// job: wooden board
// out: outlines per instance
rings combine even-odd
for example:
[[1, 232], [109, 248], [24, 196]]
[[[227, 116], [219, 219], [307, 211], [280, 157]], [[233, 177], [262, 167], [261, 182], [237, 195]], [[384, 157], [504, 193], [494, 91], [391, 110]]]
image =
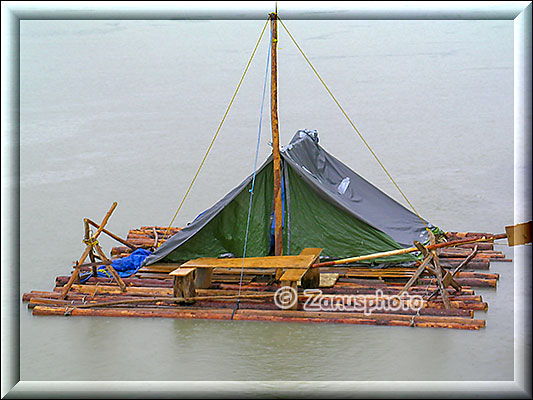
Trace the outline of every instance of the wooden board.
[[179, 267], [181, 268], [178, 268], [169, 273], [169, 275], [174, 276], [186, 276], [189, 274], [194, 272], [195, 270], [195, 268], [185, 268]]
[[308, 270], [307, 268], [303, 268], [301, 269], [289, 269], [283, 273], [283, 274], [280, 279], [280, 281], [299, 281]]
[[[316, 258], [315, 254], [309, 255], [287, 256], [252, 257], [246, 258], [244, 264], [244, 268], [267, 269], [275, 268], [294, 269], [308, 268], [313, 263]], [[191, 260], [181, 265], [184, 267], [207, 268], [241, 268], [243, 264], [243, 258], [225, 258], [221, 259], [217, 258], [198, 258], [200, 259]]]
[[330, 288], [334, 286], [337, 281], [339, 277], [339, 273], [321, 273], [320, 276], [320, 282], [319, 287], [324, 288]]

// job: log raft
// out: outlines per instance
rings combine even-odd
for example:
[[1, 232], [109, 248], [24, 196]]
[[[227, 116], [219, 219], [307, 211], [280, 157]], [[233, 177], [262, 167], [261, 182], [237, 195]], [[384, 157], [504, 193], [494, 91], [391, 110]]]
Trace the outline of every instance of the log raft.
[[[33, 291], [24, 294], [22, 298], [35, 315], [182, 318], [300, 322], [357, 324], [414, 327], [425, 327], [475, 330], [485, 327], [485, 320], [475, 318], [475, 312], [488, 311], [488, 305], [481, 296], [475, 294], [474, 288], [495, 288], [500, 274], [488, 272], [491, 261], [509, 261], [504, 254], [494, 249], [493, 243], [479, 243], [476, 254], [472, 255], [473, 246], [467, 245], [438, 249], [438, 256], [442, 267], [450, 269], [450, 273], [470, 256], [468, 264], [453, 276], [462, 289], [458, 292], [451, 287], [446, 288], [447, 305], [441, 296], [430, 297], [439, 287], [435, 276], [424, 272], [406, 292], [411, 296], [419, 295], [424, 301], [417, 310], [407, 307], [376, 309], [370, 313], [331, 307], [325, 310], [311, 311], [302, 307], [312, 301], [312, 295], [305, 293], [300, 281], [291, 283], [298, 293], [297, 302], [289, 309], [280, 309], [275, 302], [275, 295], [281, 284], [275, 278], [276, 268], [252, 266], [244, 269], [240, 286], [241, 268], [214, 268], [208, 288], [197, 286], [195, 291], [181, 291], [176, 285], [176, 264], [145, 266], [134, 275], [121, 279], [128, 290], [123, 291], [112, 278], [92, 277], [83, 283], [74, 283], [63, 300], [64, 287], [69, 283], [70, 276], [57, 276], [52, 291]], [[398, 294], [406, 282], [412, 277], [417, 266], [397, 266], [387, 267], [377, 263], [373, 264], [340, 265], [320, 270], [319, 288], [322, 296], [334, 305], [349, 295], [356, 296], [367, 308], [388, 300]], [[126, 257], [136, 248], [154, 249], [164, 241], [166, 227], [144, 227], [130, 230], [125, 241], [129, 246], [114, 247], [110, 252], [113, 259]], [[490, 235], [485, 233], [452, 232], [447, 234], [448, 241]], [[178, 232], [181, 228], [170, 228], [167, 238]], [[411, 304], [402, 298], [401, 305]], [[236, 305], [239, 293], [238, 310]], [[89, 272], [93, 266], [87, 266]]]

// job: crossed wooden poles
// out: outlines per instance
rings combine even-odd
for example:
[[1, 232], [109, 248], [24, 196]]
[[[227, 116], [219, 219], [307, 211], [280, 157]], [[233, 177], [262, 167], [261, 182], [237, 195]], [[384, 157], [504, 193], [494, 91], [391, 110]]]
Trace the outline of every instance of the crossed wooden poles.
[[[115, 201], [105, 216], [100, 225], [97, 224], [86, 218], [84, 219], [85, 235], [83, 241], [87, 246], [79, 260], [75, 264], [73, 273], [61, 293], [61, 299], [65, 299], [74, 282], [79, 280], [80, 267], [85, 266], [91, 266], [93, 276], [97, 276], [97, 266], [103, 264], [118, 284], [123, 292], [127, 290], [126, 285], [111, 264], [112, 263], [105, 255], [99, 244], [97, 239], [102, 232], [104, 232], [124, 244], [133, 249], [136, 249], [136, 247], [118, 237], [105, 229], [104, 228], [117, 205]], [[89, 223], [97, 228], [96, 232], [92, 235], [90, 233]], [[88, 264], [83, 264], [88, 256], [92, 262]], [[100, 262], [96, 262], [96, 258], [100, 258]]]
[[[477, 246], [473, 253], [452, 273], [442, 267], [435, 249], [428, 250], [426, 247], [417, 241], [413, 242], [425, 258], [414, 274], [398, 294], [399, 297], [410, 288], [415, 283], [422, 273], [426, 270], [436, 277], [437, 285], [437, 289], [431, 294], [430, 299], [440, 293], [446, 310], [451, 308], [450, 302], [446, 288], [451, 285], [458, 293], [462, 290], [461, 285], [453, 278], [464, 264], [465, 265], [474, 256], [477, 251]], [[432, 232], [428, 231], [431, 245], [435, 245], [435, 238]]]

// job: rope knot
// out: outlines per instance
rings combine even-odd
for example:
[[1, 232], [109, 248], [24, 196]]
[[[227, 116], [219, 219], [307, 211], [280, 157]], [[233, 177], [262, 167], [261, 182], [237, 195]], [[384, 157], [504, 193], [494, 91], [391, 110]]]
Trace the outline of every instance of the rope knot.
[[99, 244], [98, 240], [94, 238], [90, 237], [92, 238], [87, 239], [83, 239], [82, 242], [88, 246], [94, 247], [95, 246]]

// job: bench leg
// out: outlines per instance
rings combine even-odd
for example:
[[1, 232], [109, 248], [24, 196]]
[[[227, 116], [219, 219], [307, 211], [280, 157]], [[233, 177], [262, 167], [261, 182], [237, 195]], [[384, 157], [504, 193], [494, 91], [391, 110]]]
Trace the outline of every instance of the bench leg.
[[194, 275], [192, 273], [186, 276], [175, 276], [173, 283], [173, 291], [174, 297], [181, 297], [185, 299], [193, 299], [196, 295], [195, 284], [194, 279]]
[[301, 285], [303, 289], [319, 288], [320, 284], [320, 271], [318, 267], [313, 267], [315, 268], [309, 268], [309, 270], [305, 273], [301, 279]]
[[295, 294], [296, 292], [296, 301], [295, 301], [293, 306], [289, 308], [286, 309], [291, 310], [297, 310], [298, 308], [298, 294], [297, 281], [281, 281], [281, 285], [284, 286], [291, 287], [294, 291]]
[[200, 289], [206, 289], [210, 287], [211, 283], [213, 268], [197, 268], [196, 273], [196, 287]]

